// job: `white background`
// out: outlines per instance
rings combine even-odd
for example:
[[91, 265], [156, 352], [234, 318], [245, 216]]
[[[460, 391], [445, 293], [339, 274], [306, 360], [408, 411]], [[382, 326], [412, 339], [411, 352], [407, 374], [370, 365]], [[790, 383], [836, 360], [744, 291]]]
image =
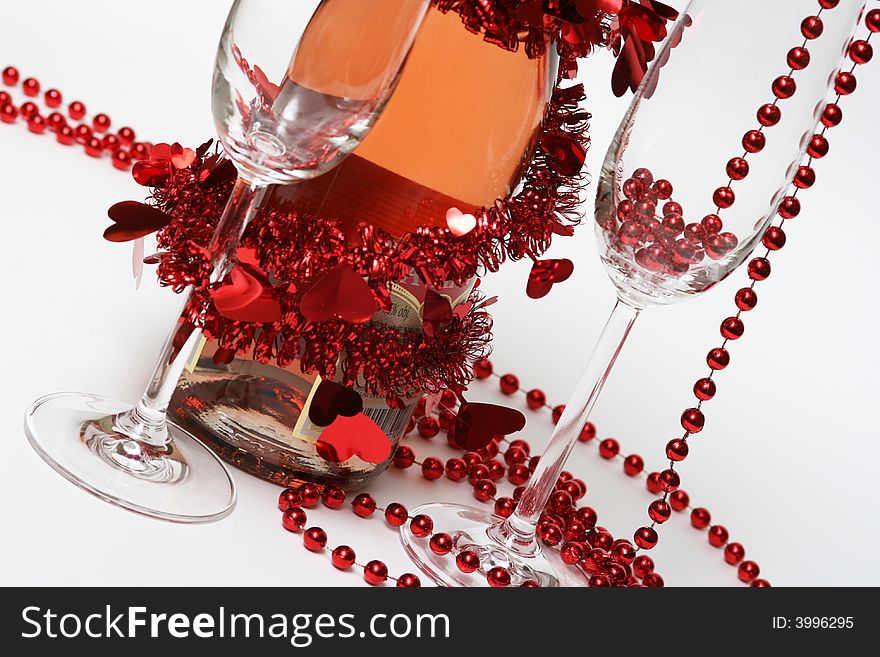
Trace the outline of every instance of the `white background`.
[[[35, 397], [55, 390], [88, 390], [135, 401], [179, 302], [171, 292], [158, 289], [150, 270], [136, 293], [130, 274], [130, 248], [103, 241], [107, 207], [120, 199], [143, 199], [145, 190], [109, 165], [16, 126], [0, 125], [0, 216], [2, 223], [0, 334], [3, 370], [0, 385], [0, 497], [3, 507], [0, 583], [24, 585], [359, 585], [358, 574], [338, 572], [281, 528], [275, 504], [278, 489], [236, 471], [240, 502], [230, 518], [209, 526], [179, 526], [141, 518], [98, 501], [56, 475], [28, 446], [22, 430], [22, 412]], [[746, 317], [746, 337], [731, 347], [732, 365], [718, 377], [719, 396], [706, 406], [707, 428], [692, 440], [691, 457], [681, 466], [684, 488], [730, 530], [774, 585], [880, 585], [871, 557], [880, 537], [875, 480], [880, 447], [875, 373], [878, 364], [875, 272], [880, 233], [876, 202], [876, 109], [880, 100], [880, 70], [874, 62], [858, 72], [859, 92], [844, 101], [845, 122], [830, 133], [831, 155], [817, 165], [818, 185], [802, 195], [804, 210], [788, 231], [790, 245], [773, 257], [774, 275], [759, 287], [760, 305]], [[197, 145], [212, 133], [208, 96], [214, 50], [229, 2], [104, 0], [19, 2], [1, 0], [0, 67], [13, 64], [63, 93], [136, 128], [145, 139]], [[626, 453], [639, 452], [653, 470], [662, 466], [663, 445], [679, 433], [679, 412], [692, 403], [691, 383], [705, 372], [704, 354], [718, 342], [717, 324], [733, 310], [732, 295], [746, 278], [741, 271], [699, 299], [645, 314], [593, 415], [601, 436], [617, 436]], [[590, 227], [554, 245], [549, 256], [575, 259], [575, 276], [539, 302], [524, 298], [528, 264], [510, 264], [485, 284], [497, 294], [495, 361], [500, 370], [516, 370], [527, 387], [543, 387], [554, 404], [563, 401], [615, 298], [598, 260]], [[646, 520], [647, 493], [642, 482], [624, 477], [620, 463], [599, 460], [594, 445], [577, 447], [569, 467], [589, 483], [587, 500], [614, 534], [628, 535]], [[661, 542], [652, 554], [669, 585], [732, 585], [736, 574], [679, 513], [662, 528]], [[361, 559], [383, 558], [395, 574], [411, 569], [393, 533], [377, 518], [366, 523], [345, 512], [315, 511], [311, 517], [328, 531], [331, 544], [352, 544]], [[602, 52], [583, 66], [593, 118], [589, 168], [595, 173], [626, 103], [610, 95], [610, 57]], [[440, 498], [467, 502], [469, 487], [426, 482], [413, 471], [389, 471], [373, 489], [381, 503], [395, 499], [411, 505]], [[531, 414], [526, 436], [539, 445], [550, 428], [549, 420]], [[442, 453], [444, 448], [413, 439], [418, 454]], [[475, 385], [473, 396], [492, 400], [495, 386]]]

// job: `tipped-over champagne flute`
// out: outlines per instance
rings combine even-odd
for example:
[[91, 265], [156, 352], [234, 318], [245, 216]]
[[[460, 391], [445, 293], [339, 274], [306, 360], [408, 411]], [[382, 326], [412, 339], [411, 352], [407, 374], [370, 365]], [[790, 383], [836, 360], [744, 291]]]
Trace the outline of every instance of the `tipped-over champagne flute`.
[[[769, 3], [758, 0], [692, 0], [681, 14], [638, 89], [616, 133], [602, 166], [596, 201], [596, 230], [601, 258], [618, 294], [617, 302], [514, 513], [505, 520], [484, 509], [440, 503], [425, 505], [411, 512], [432, 517], [434, 530], [452, 535], [456, 552], [473, 551], [479, 558], [479, 570], [469, 574], [457, 568], [456, 559], [433, 554], [426, 539], [417, 539], [405, 525], [400, 538], [411, 557], [434, 582], [451, 586], [487, 586], [487, 574], [495, 567], [507, 569], [513, 587], [528, 581], [544, 586], [584, 585], [588, 582], [581, 569], [562, 562], [559, 551], [541, 545], [535, 530], [566, 461], [639, 314], [647, 307], [675, 303], [707, 291], [737, 268], [761, 242], [775, 214], [791, 218], [800, 208], [796, 196], [785, 196], [790, 183], [803, 188], [812, 184], [811, 173], [798, 167], [827, 105], [826, 99], [865, 2], [843, 2], [827, 10], [814, 0]], [[772, 248], [780, 237], [772, 232], [764, 246]], [[834, 107], [823, 119], [834, 124]], [[739, 331], [739, 317], [727, 330]], [[821, 136], [810, 148], [821, 147]]]
[[[220, 140], [240, 174], [208, 248], [212, 264], [211, 283], [221, 282], [231, 269], [238, 243], [267, 185], [311, 179], [332, 169], [363, 140], [391, 96], [430, 0], [236, 0], [231, 9], [219, 45], [213, 80], [213, 112]], [[222, 462], [193, 436], [167, 420], [166, 411], [177, 381], [201, 335], [197, 322], [204, 309], [187, 290], [183, 310], [167, 338], [146, 391], [135, 407], [107, 397], [80, 393], [58, 393], [38, 399], [26, 413], [25, 424], [30, 443], [51, 466], [80, 487], [109, 502], [144, 515], [188, 524], [222, 519], [232, 508], [236, 496], [232, 480]], [[334, 51], [334, 58], [321, 57], [326, 51]]]

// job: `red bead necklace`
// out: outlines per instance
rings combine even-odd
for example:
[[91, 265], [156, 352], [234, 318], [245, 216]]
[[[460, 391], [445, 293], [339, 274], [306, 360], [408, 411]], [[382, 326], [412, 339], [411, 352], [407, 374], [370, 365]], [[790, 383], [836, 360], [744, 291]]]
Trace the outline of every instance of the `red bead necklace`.
[[[21, 119], [30, 132], [37, 134], [54, 133], [58, 143], [68, 146], [76, 144], [82, 146], [86, 155], [97, 158], [107, 155], [114, 166], [121, 170], [128, 170], [134, 161], [147, 158], [151, 144], [136, 141], [136, 132], [131, 127], [122, 127], [115, 132], [110, 132], [111, 120], [107, 114], [99, 113], [93, 115], [90, 122], [82, 122], [87, 113], [85, 104], [76, 100], [67, 105], [66, 116], [61, 110], [63, 99], [61, 92], [53, 88], [47, 90], [40, 96], [41, 84], [34, 76], [21, 80], [21, 92], [27, 99], [17, 106], [10, 92], [0, 90], [0, 120], [11, 125]], [[11, 89], [19, 85], [20, 73], [15, 67], [9, 66], [2, 70], [2, 83]], [[42, 111], [38, 103], [42, 99]]]

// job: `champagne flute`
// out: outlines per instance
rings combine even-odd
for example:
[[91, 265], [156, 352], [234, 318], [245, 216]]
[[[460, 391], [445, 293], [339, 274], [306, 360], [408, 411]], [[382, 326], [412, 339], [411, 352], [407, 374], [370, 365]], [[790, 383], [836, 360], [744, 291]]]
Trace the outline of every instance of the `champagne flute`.
[[[240, 174], [208, 248], [212, 264], [211, 283], [221, 282], [231, 269], [238, 243], [268, 185], [311, 179], [332, 169], [363, 140], [391, 96], [430, 0], [235, 0], [221, 37], [214, 71], [212, 108], [221, 143]], [[209, 522], [226, 516], [235, 504], [233, 481], [221, 461], [192, 435], [167, 420], [166, 411], [177, 380], [202, 335], [196, 324], [205, 310], [187, 290], [182, 311], [165, 342], [146, 391], [135, 407], [107, 397], [81, 393], [59, 393], [39, 398], [26, 412], [25, 427], [30, 443], [45, 461], [75, 484], [110, 503], [144, 515], [182, 523]], [[346, 66], [328, 67], [320, 56], [329, 49], [337, 53], [332, 62], [346, 61]]]
[[[479, 508], [439, 503], [424, 505], [411, 512], [432, 517], [435, 531], [452, 534], [456, 553], [471, 549], [481, 558], [479, 571], [469, 575], [457, 570], [454, 558], [437, 556], [404, 525], [400, 538], [407, 552], [433, 581], [448, 586], [485, 586], [490, 568], [507, 568], [514, 586], [530, 580], [543, 586], [586, 585], [583, 572], [563, 563], [557, 550], [543, 548], [535, 533], [539, 520], [566, 461], [640, 312], [650, 306], [671, 304], [701, 294], [725, 278], [753, 252], [778, 210], [785, 217], [795, 206], [785, 195], [825, 107], [828, 93], [865, 3], [853, 0], [826, 11], [814, 0], [768, 3], [757, 0], [692, 0], [678, 19], [631, 102], [602, 164], [596, 199], [596, 230], [601, 258], [618, 294], [617, 302], [514, 513], [507, 520]], [[799, 28], [803, 18], [817, 14], [824, 28], [818, 38], [806, 38]], [[792, 65], [789, 50], [796, 46], [809, 50], [809, 64], [802, 68], [803, 54]], [[788, 80], [773, 82], [780, 73], [795, 80], [796, 93]]]

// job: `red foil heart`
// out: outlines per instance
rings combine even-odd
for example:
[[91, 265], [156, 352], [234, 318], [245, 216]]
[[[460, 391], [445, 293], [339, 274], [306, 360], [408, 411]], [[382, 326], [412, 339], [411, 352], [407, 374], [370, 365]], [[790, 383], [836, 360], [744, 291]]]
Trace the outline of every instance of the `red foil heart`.
[[387, 437], [372, 419], [360, 413], [352, 417], [340, 416], [328, 427], [323, 431], [320, 438], [315, 444], [316, 450], [320, 456], [329, 462], [336, 463], [341, 463], [355, 456], [366, 462], [376, 464], [383, 463], [391, 456], [391, 444]]
[[452, 320], [453, 316], [453, 310], [449, 298], [429, 288], [426, 292], [425, 298], [422, 309], [423, 323], [423, 329], [426, 335], [430, 336], [434, 336], [442, 326]]
[[567, 280], [573, 273], [573, 263], [567, 259], [552, 259], [548, 260], [537, 260], [533, 264], [529, 277], [526, 290], [529, 297], [535, 299], [541, 298], [550, 292], [554, 284]]
[[363, 401], [360, 395], [354, 390], [332, 380], [323, 379], [312, 397], [309, 409], [309, 418], [312, 423], [321, 427], [329, 427], [340, 417], [352, 417], [360, 413], [363, 408]]
[[265, 272], [260, 269], [253, 249], [241, 248], [237, 253], [239, 261], [230, 273], [228, 282], [211, 292], [212, 299], [218, 312], [225, 317], [238, 321], [262, 323], [282, 321], [282, 311], [277, 292], [269, 281]]
[[456, 448], [470, 450], [477, 450], [489, 443], [494, 435], [508, 435], [522, 430], [526, 422], [525, 416], [517, 410], [489, 403], [471, 403], [465, 402], [459, 410], [454, 428], [450, 439]]
[[561, 173], [568, 176], [577, 175], [583, 167], [586, 155], [586, 148], [574, 138], [560, 134], [550, 134], [543, 137], [540, 143], [541, 147], [554, 162]]
[[124, 201], [115, 204], [108, 209], [108, 217], [115, 222], [104, 231], [104, 238], [113, 242], [122, 242], [134, 240], [150, 234], [167, 226], [171, 221], [171, 217], [157, 208], [135, 201]]
[[336, 319], [357, 323], [367, 322], [376, 311], [377, 307], [373, 293], [362, 277], [346, 265], [339, 265], [327, 271], [303, 297], [299, 309], [307, 319], [314, 322]]

